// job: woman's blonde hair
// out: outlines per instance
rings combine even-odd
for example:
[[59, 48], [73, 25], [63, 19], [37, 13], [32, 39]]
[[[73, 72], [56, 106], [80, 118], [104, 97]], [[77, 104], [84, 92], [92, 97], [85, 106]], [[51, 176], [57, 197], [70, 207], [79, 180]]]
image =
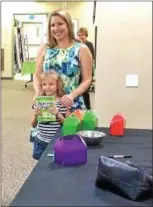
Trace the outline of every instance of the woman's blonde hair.
[[43, 72], [40, 76], [41, 84], [42, 82], [42, 81], [49, 77], [50, 78], [54, 78], [52, 79], [56, 80], [57, 84], [57, 94], [60, 98], [61, 97], [65, 94], [63, 88], [64, 90], [64, 85], [62, 80], [60, 76], [53, 70], [49, 70], [51, 71]]
[[48, 29], [47, 33], [48, 45], [49, 47], [53, 47], [57, 46], [57, 42], [55, 38], [52, 36], [51, 31], [51, 18], [54, 16], [58, 16], [62, 18], [67, 25], [68, 29], [69, 36], [70, 42], [74, 40], [75, 40], [75, 38], [74, 33], [72, 20], [68, 12], [64, 10], [57, 10], [53, 12], [50, 15], [48, 22]]

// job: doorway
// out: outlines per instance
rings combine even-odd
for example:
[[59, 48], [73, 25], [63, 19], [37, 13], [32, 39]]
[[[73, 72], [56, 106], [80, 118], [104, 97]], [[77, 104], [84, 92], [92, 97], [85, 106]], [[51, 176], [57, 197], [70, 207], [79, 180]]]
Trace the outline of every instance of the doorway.
[[31, 79], [31, 75], [29, 74], [23, 76], [22, 73], [22, 66], [23, 62], [28, 61], [35, 61], [36, 59], [37, 52], [40, 45], [46, 42], [47, 27], [48, 13], [44, 13], [46, 14], [14, 14], [13, 16], [14, 20], [13, 31], [14, 52], [13, 57], [14, 61], [13, 66], [13, 72], [14, 80], [25, 80], [29, 81]]

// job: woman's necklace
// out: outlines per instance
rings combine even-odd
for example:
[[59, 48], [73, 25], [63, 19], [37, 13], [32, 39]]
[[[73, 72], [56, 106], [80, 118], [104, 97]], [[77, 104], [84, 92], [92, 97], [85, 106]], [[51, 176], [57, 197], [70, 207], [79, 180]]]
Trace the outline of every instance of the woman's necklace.
[[72, 47], [74, 43], [74, 41], [71, 41], [71, 43], [69, 43], [69, 45], [62, 47], [61, 47], [58, 45], [57, 47], [62, 50], [66, 50]]

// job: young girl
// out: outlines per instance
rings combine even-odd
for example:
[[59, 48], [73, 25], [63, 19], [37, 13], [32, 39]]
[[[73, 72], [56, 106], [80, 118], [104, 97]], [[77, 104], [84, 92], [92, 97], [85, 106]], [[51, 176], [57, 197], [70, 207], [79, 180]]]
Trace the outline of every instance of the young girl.
[[41, 113], [39, 108], [34, 104], [33, 116], [31, 124], [33, 128], [37, 127], [37, 135], [34, 142], [33, 154], [33, 158], [37, 160], [40, 158], [47, 146], [50, 141], [60, 127], [64, 120], [70, 113], [69, 109], [61, 105], [61, 98], [64, 94], [63, 89], [63, 85], [62, 81], [60, 77], [57, 73], [53, 71], [49, 71], [42, 74], [41, 73], [40, 79], [41, 87], [44, 94], [42, 95], [50, 96], [54, 96], [56, 101], [55, 100], [55, 105], [49, 109], [50, 113], [54, 114], [56, 117], [56, 121], [55, 121], [44, 123], [37, 122], [37, 118]]

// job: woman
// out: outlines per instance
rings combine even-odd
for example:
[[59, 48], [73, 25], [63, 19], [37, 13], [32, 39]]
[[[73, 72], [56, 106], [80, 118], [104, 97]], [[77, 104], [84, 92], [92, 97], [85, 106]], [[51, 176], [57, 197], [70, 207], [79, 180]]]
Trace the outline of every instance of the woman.
[[[86, 110], [83, 99], [81, 95], [88, 89], [91, 84], [92, 78], [92, 57], [90, 52], [87, 46], [81, 43], [75, 41], [73, 29], [73, 24], [71, 19], [69, 15], [66, 11], [62, 10], [58, 10], [53, 12], [50, 16], [48, 23], [48, 32], [47, 36], [48, 38], [48, 43], [41, 46], [38, 52], [36, 63], [36, 70], [34, 76], [34, 86], [36, 95], [40, 95], [41, 93], [40, 77], [39, 79], [41, 73], [51, 70], [55, 70], [61, 77], [64, 83], [64, 90], [66, 94], [61, 98], [61, 102], [63, 106], [68, 107], [72, 106], [72, 109], [76, 109], [79, 108], [83, 110]], [[82, 77], [82, 81], [79, 86], [79, 80], [80, 72]]]

